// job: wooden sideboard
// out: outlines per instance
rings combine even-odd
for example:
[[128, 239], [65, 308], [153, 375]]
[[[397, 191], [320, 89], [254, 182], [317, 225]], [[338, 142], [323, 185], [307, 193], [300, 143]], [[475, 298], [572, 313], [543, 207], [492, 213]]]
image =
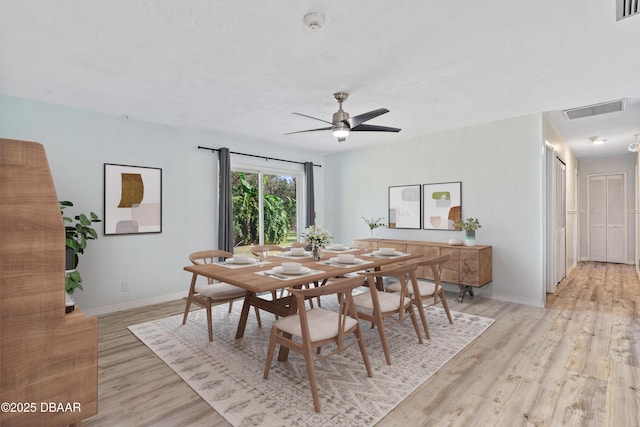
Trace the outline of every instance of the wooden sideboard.
[[0, 397], [3, 407], [0, 413], [0, 426], [54, 426], [79, 425], [81, 420], [97, 414], [97, 318], [85, 316], [79, 309], [65, 314], [65, 230], [44, 147], [38, 143], [0, 139]]
[[[466, 292], [473, 296], [473, 288], [484, 286], [492, 281], [492, 247], [483, 245], [473, 246], [453, 246], [446, 243], [387, 239], [355, 239], [354, 247], [371, 250], [376, 250], [382, 247], [393, 247], [398, 251], [419, 254], [429, 258], [447, 254], [451, 257], [443, 267], [441, 281], [459, 285], [458, 301], [462, 302], [464, 296]], [[433, 279], [430, 268], [421, 267], [417, 271], [418, 278]]]

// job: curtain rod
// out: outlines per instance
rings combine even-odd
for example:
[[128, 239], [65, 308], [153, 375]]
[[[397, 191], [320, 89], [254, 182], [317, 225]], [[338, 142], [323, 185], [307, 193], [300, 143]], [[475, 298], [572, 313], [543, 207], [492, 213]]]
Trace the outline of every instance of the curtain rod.
[[[259, 158], [267, 160], [273, 160], [292, 163], [304, 165], [306, 163], [304, 162], [295, 161], [289, 160], [276, 158], [257, 155], [243, 153], [230, 151], [231, 154], [233, 154], [251, 157]], [[220, 151], [220, 149], [211, 148], [209, 147], [199, 146], [196, 148], [201, 149], [203, 149], [213, 151], [213, 152]], [[323, 166], [317, 164], [313, 164], [313, 166], [317, 167], [321, 167]]]

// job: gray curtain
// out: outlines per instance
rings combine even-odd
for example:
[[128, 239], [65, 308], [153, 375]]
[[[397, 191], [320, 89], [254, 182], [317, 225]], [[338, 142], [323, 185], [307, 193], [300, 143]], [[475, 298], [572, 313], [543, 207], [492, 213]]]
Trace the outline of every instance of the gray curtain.
[[219, 210], [218, 233], [218, 249], [227, 251], [233, 253], [234, 244], [233, 235], [233, 221], [232, 198], [230, 153], [228, 148], [221, 148], [219, 151]]
[[305, 176], [306, 186], [306, 207], [305, 228], [315, 224], [315, 204], [314, 187], [314, 183], [313, 172], [314, 166], [312, 162], [305, 162], [304, 165]]

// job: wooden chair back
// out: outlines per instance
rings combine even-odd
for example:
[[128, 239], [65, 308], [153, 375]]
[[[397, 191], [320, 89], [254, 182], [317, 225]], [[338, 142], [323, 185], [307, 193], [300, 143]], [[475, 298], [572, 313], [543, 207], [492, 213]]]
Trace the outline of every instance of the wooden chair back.
[[268, 244], [264, 245], [255, 245], [251, 246], [251, 253], [256, 257], [260, 257], [262, 251], [267, 250], [271, 252], [284, 252], [287, 250], [286, 249], [280, 246], [271, 244]]
[[[229, 252], [221, 250], [204, 250], [202, 251], [197, 251], [189, 254], [189, 258], [191, 262], [195, 265], [206, 264], [211, 264], [215, 262], [221, 258], [229, 258], [233, 257], [233, 254]], [[213, 279], [208, 279], [208, 283], [211, 284], [213, 283]]]
[[[433, 258], [424, 260], [417, 262], [418, 266], [423, 267], [430, 267], [433, 275], [435, 286], [435, 295], [439, 295], [441, 287], [441, 275], [443, 267], [449, 259], [451, 255], [447, 254]], [[437, 296], [435, 302], [437, 301]]]
[[[319, 287], [303, 289], [290, 289], [291, 294], [295, 297], [298, 309], [298, 314], [282, 318], [273, 323], [270, 338], [263, 377], [267, 380], [276, 344], [302, 354], [305, 358], [315, 411], [320, 412], [320, 404], [315, 373], [314, 362], [328, 357], [344, 350], [357, 343], [359, 347], [367, 373], [369, 377], [373, 376], [352, 296], [352, 290], [364, 284], [364, 277], [360, 276], [338, 279], [326, 285]], [[334, 312], [325, 308], [316, 308], [307, 312], [304, 303], [307, 299], [336, 294], [339, 302], [338, 309]], [[321, 347], [335, 342], [337, 346], [334, 351], [314, 358], [312, 349]], [[347, 342], [344, 338], [353, 333], [356, 339]], [[330, 325], [333, 320], [337, 321], [335, 329]], [[312, 337], [318, 337], [315, 341]]]
[[[386, 363], [390, 365], [391, 361], [389, 349], [386, 337], [385, 327], [404, 321], [408, 312], [413, 324], [419, 343], [423, 343], [422, 337], [414, 310], [411, 295], [408, 289], [408, 283], [414, 283], [417, 266], [417, 263], [407, 263], [380, 271], [364, 272], [357, 273], [366, 277], [370, 289], [368, 293], [359, 295], [354, 298], [359, 318], [372, 322], [372, 327], [377, 326], [385, 356]], [[399, 285], [399, 292], [379, 292], [378, 289], [383, 287], [383, 277], [397, 277]], [[398, 314], [397, 321], [385, 323], [385, 319]], [[393, 309], [385, 309], [381, 307], [396, 307]]]

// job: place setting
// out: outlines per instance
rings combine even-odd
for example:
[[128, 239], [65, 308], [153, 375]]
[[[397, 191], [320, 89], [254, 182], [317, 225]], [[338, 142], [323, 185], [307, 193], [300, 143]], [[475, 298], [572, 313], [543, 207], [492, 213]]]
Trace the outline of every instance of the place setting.
[[269, 270], [257, 271], [256, 274], [268, 277], [274, 277], [283, 280], [290, 280], [299, 277], [319, 273], [320, 271], [304, 266], [300, 263], [296, 262], [283, 262], [280, 266], [276, 266]]
[[399, 257], [405, 255], [404, 253], [398, 251], [397, 252], [395, 248], [390, 248], [384, 247], [386, 248], [380, 248], [377, 250], [372, 251], [371, 253], [365, 254], [363, 255], [368, 256], [379, 257], [384, 258], [388, 258]]
[[281, 252], [276, 254], [275, 256], [285, 258], [300, 259], [309, 258], [312, 256], [312, 252], [308, 251], [304, 248], [300, 247], [292, 247], [289, 251]]
[[340, 253], [353, 252], [357, 251], [359, 250], [355, 248], [351, 248], [341, 243], [333, 243], [328, 245], [324, 247], [324, 252]]
[[356, 265], [367, 264], [371, 262], [357, 258], [353, 254], [347, 253], [340, 253], [335, 257], [333, 257], [326, 261], [320, 261], [319, 264], [331, 265], [345, 268], [352, 267]]
[[247, 255], [243, 254], [235, 254], [233, 258], [228, 258], [217, 264], [229, 268], [241, 268], [253, 266], [259, 264], [261, 265], [269, 262], [264, 261], [260, 262], [256, 259]]

